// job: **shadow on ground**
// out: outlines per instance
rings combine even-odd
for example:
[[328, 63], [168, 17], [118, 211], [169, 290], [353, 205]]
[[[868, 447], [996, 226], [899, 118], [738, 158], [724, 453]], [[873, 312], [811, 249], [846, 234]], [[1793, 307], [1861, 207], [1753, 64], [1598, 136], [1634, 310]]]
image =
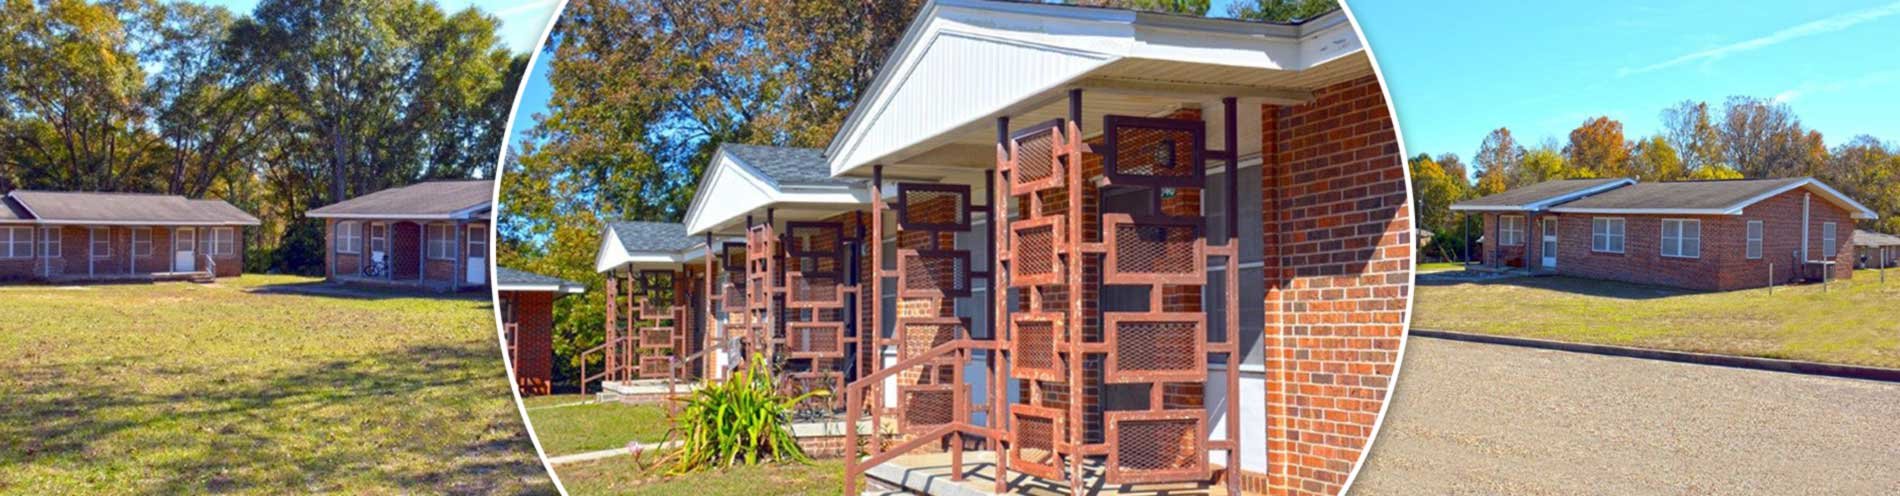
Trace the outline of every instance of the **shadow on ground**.
[[1520, 276], [1485, 280], [1464, 280], [1449, 278], [1417, 278], [1416, 285], [1422, 287], [1443, 287], [1465, 285], [1492, 287], [1535, 289], [1569, 293], [1586, 296], [1631, 300], [1645, 300], [1699, 294], [1704, 292], [1661, 286], [1647, 285], [1562, 276]]
[[484, 301], [490, 300], [490, 294], [485, 291], [465, 291], [452, 293], [423, 290], [407, 290], [395, 288], [372, 288], [355, 286], [325, 281], [302, 282], [271, 284], [257, 286], [244, 289], [248, 293], [269, 295], [282, 294], [374, 300], [405, 298], [422, 298], [455, 300]]
[[[132, 364], [165, 363], [160, 356], [112, 357], [34, 367], [8, 367], [7, 407], [0, 410], [0, 464], [37, 472], [85, 471], [115, 458], [129, 458], [147, 473], [136, 475], [136, 492], [175, 494], [242, 492], [316, 492], [364, 490], [466, 494], [509, 492], [552, 493], [553, 489], [533, 455], [533, 446], [515, 416], [496, 415], [481, 435], [457, 440], [430, 428], [434, 423], [467, 423], [470, 416], [493, 410], [488, 398], [443, 397], [485, 389], [494, 376], [473, 365], [493, 363], [495, 356], [485, 347], [411, 346], [352, 358], [309, 363], [257, 377], [218, 367], [142, 365], [144, 377], [113, 377], [112, 372]], [[165, 376], [189, 376], [193, 390], [153, 393], [140, 386]], [[0, 479], [0, 490], [16, 484]], [[440, 414], [417, 412], [440, 408]]]

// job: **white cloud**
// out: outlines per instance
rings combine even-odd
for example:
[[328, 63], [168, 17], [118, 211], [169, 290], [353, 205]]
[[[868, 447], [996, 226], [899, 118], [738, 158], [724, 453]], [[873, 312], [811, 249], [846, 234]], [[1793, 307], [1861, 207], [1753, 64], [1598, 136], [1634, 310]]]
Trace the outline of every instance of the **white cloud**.
[[1806, 37], [1838, 31], [1900, 13], [1900, 1], [1886, 5], [1844, 14], [1801, 24], [1780, 30], [1765, 36], [1685, 54], [1668, 60], [1641, 67], [1619, 69], [1619, 77], [1656, 71], [1692, 62], [1717, 60], [1728, 56], [1771, 46]]
[[1789, 103], [1802, 96], [1803, 92], [1799, 90], [1791, 89], [1779, 93], [1774, 96], [1773, 101], [1784, 104]]
[[543, 11], [557, 3], [558, 0], [539, 0], [526, 2], [497, 11], [494, 15], [504, 18], [516, 15], [532, 12]]

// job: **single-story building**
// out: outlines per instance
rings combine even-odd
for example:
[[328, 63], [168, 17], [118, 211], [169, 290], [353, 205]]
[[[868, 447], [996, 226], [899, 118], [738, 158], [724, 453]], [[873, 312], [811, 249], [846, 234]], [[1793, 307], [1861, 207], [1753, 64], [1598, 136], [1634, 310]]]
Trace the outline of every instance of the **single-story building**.
[[1853, 222], [1877, 217], [1873, 211], [1816, 179], [1802, 178], [1638, 183], [1629, 179], [1597, 179], [1548, 181], [1454, 204], [1451, 210], [1482, 215], [1486, 245], [1480, 255], [1485, 265], [1496, 268], [1521, 268], [1564, 275], [1707, 290], [1730, 290], [1805, 280], [1851, 278], [1854, 260]]
[[308, 216], [325, 220], [326, 278], [338, 282], [455, 291], [487, 288], [489, 247], [493, 192], [493, 180], [429, 181], [380, 191], [309, 211]]
[[1855, 266], [1862, 268], [1872, 268], [1893, 267], [1900, 264], [1900, 236], [1863, 230], [1854, 230], [1852, 240], [1857, 252]]
[[34, 191], [14, 190], [0, 198], [0, 281], [46, 281], [51, 282], [185, 280], [203, 281], [240, 275], [244, 265], [245, 244], [242, 227], [258, 225], [260, 220], [223, 201], [212, 199], [191, 199], [175, 195], [121, 193]]
[[552, 392], [552, 352], [553, 302], [564, 295], [584, 293], [584, 285], [558, 278], [496, 266], [495, 271], [495, 287], [500, 317], [507, 347], [506, 357], [512, 366], [513, 380], [522, 396], [548, 395]]

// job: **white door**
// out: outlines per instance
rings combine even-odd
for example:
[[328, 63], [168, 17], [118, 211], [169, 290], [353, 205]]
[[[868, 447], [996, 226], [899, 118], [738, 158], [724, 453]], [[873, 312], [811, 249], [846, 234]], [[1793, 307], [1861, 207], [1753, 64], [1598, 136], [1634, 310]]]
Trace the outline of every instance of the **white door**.
[[387, 264], [387, 225], [382, 223], [370, 223], [369, 228], [370, 232], [369, 237], [370, 255], [369, 262], [363, 266], [366, 275], [382, 277], [388, 275]]
[[195, 249], [196, 245], [195, 228], [183, 227], [175, 229], [173, 243], [174, 249], [173, 264], [175, 272], [190, 272], [195, 271]]
[[467, 229], [467, 255], [466, 278], [467, 283], [479, 285], [485, 284], [488, 270], [486, 259], [488, 252], [486, 227], [479, 225], [470, 225]]
[[1557, 237], [1558, 219], [1554, 218], [1544, 218], [1542, 222], [1542, 239], [1541, 254], [1543, 268], [1556, 268], [1558, 247]]

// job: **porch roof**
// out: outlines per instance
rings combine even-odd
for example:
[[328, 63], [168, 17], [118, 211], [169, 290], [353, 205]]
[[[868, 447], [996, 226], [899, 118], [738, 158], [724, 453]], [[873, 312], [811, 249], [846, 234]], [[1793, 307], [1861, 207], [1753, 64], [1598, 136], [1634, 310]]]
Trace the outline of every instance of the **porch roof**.
[[1606, 178], [1602, 179], [1582, 179], [1552, 180], [1524, 186], [1499, 193], [1478, 198], [1457, 202], [1449, 207], [1454, 211], [1540, 211], [1555, 205], [1633, 184], [1634, 180], [1626, 178]]
[[688, 238], [709, 233], [731, 235], [743, 233], [745, 217], [752, 214], [762, 221], [766, 209], [774, 209], [776, 220], [815, 220], [862, 208], [869, 203], [869, 195], [861, 181], [832, 177], [820, 149], [734, 144], [722, 144], [703, 176], [686, 216], [680, 235]]
[[401, 187], [390, 188], [311, 210], [306, 215], [313, 218], [336, 218], [340, 219], [359, 218], [450, 220], [486, 219], [495, 194], [493, 180], [477, 180], [429, 181]]
[[[674, 268], [703, 258], [706, 244], [703, 235], [688, 234], [685, 225], [680, 223], [643, 221], [617, 221], [607, 223], [602, 232], [600, 246], [597, 250], [596, 261], [596, 272], [604, 272], [629, 265], [645, 268]], [[728, 241], [728, 238], [716, 237], [714, 243]]]
[[1900, 246], [1900, 236], [1857, 229], [1853, 233], [1853, 243], [1855, 246], [1873, 248]]
[[[894, 178], [943, 179], [995, 164], [995, 118], [1008, 117], [1020, 127], [1068, 115], [1066, 91], [1080, 88], [1089, 91], [1082, 114], [1087, 130], [1105, 114], [1154, 115], [1192, 104], [1213, 108], [1221, 97], [1238, 97], [1250, 103], [1296, 104], [1311, 101], [1314, 89], [1373, 74], [1370, 56], [1344, 13], [1336, 12], [1294, 25], [1149, 13], [1122, 9], [982, 0], [933, 0], [923, 7], [824, 153], [833, 176], [867, 176], [873, 164], [886, 164], [886, 175]], [[961, 182], [981, 182], [965, 176]]]
[[534, 292], [550, 292], [562, 294], [578, 294], [585, 291], [584, 285], [555, 277], [522, 271], [505, 267], [495, 266], [496, 282], [495, 289], [499, 291]]
[[41, 191], [15, 190], [7, 194], [0, 211], [0, 222], [27, 222], [46, 225], [160, 225], [195, 226], [199, 225], [254, 226], [260, 223], [258, 219], [221, 200], [205, 199], [191, 199], [176, 195], [128, 193]]

